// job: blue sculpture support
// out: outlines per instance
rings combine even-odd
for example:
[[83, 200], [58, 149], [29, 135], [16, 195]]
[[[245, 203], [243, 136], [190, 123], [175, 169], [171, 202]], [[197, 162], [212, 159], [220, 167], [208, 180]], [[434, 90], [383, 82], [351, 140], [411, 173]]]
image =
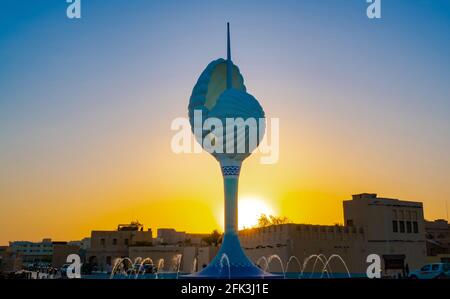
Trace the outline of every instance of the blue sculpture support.
[[225, 205], [225, 231], [221, 248], [216, 256], [206, 268], [199, 272], [188, 276], [194, 278], [254, 278], [271, 277], [275, 278], [276, 276], [265, 272], [254, 264], [245, 254], [241, 246], [238, 236], [238, 184], [241, 165], [223, 165], [229, 163], [221, 163], [222, 174], [224, 181]]

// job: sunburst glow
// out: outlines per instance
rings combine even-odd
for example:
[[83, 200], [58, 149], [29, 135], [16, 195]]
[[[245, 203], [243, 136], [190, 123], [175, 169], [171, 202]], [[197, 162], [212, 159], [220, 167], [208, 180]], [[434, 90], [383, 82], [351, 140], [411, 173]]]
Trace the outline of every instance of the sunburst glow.
[[273, 210], [263, 199], [257, 198], [245, 197], [239, 200], [238, 213], [238, 223], [239, 229], [250, 228], [256, 225], [261, 214], [271, 215], [275, 214]]

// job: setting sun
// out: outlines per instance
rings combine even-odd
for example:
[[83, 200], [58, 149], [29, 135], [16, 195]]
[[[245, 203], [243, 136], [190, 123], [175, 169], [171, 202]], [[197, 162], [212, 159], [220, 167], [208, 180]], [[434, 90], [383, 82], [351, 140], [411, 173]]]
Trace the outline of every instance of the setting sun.
[[238, 213], [238, 223], [239, 229], [248, 228], [252, 227], [256, 225], [261, 214], [271, 215], [275, 214], [273, 210], [263, 199], [257, 198], [253, 198], [245, 197], [239, 200]]

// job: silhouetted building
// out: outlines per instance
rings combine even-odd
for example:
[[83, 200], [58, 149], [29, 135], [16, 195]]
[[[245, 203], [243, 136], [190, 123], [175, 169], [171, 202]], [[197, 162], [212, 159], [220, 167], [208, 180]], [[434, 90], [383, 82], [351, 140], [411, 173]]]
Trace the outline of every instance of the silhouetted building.
[[371, 253], [376, 253], [382, 257], [384, 270], [397, 270], [401, 272], [406, 266], [407, 263], [410, 268], [417, 269], [425, 262], [426, 252], [423, 207], [423, 203], [387, 198], [381, 198], [374, 194], [359, 194], [353, 196], [352, 200], [344, 201], [344, 213], [345, 223], [350, 226], [351, 225], [363, 226], [366, 232], [367, 244], [367, 248]]
[[438, 262], [450, 262], [450, 224], [446, 220], [442, 219], [438, 219], [434, 221], [425, 221], [426, 242], [427, 254], [429, 261]]
[[143, 226], [135, 221], [130, 224], [123, 224], [119, 225], [116, 231], [91, 231], [91, 241], [90, 248], [87, 252], [86, 261], [96, 269], [100, 271], [110, 271], [114, 263], [115, 259], [129, 256], [129, 247], [134, 246], [151, 246], [153, 241], [151, 228], [144, 232]]
[[14, 241], [9, 243], [9, 245], [11, 252], [16, 254], [22, 258], [22, 262], [24, 267], [37, 266], [49, 266], [51, 263], [53, 251], [53, 244], [51, 239], [47, 238], [42, 240], [42, 242], [20, 241]]
[[[351, 273], [365, 274], [367, 267], [366, 259], [369, 254], [378, 254], [382, 260], [382, 268], [385, 275], [403, 273], [407, 263], [410, 269], [418, 268], [424, 264], [426, 255], [424, 223], [422, 203], [377, 197], [377, 194], [355, 194], [352, 199], [343, 202], [345, 225], [329, 226], [325, 225], [285, 224], [243, 230], [239, 232], [242, 245], [255, 263], [259, 261], [263, 255], [267, 259], [272, 255], [276, 254], [286, 263], [293, 255], [300, 261], [304, 261], [313, 255], [321, 255], [321, 261], [317, 263], [317, 258], [313, 258], [304, 271], [320, 272], [324, 270], [329, 271], [328, 266], [332, 266], [333, 272], [343, 273], [347, 270], [340, 259], [341, 257]], [[297, 272], [302, 266], [292, 262], [288, 271]], [[281, 266], [276, 263], [272, 263], [269, 269], [281, 271]], [[335, 255], [326, 267], [322, 263], [325, 256], [328, 258]]]
[[158, 228], [157, 231], [157, 239], [160, 244], [165, 244], [169, 245], [170, 244], [172, 245], [184, 242], [186, 239], [186, 232], [182, 231], [181, 232], [174, 230], [176, 229], [168, 228]]
[[54, 267], [58, 268], [62, 266], [67, 263], [67, 257], [71, 254], [75, 254], [80, 255], [80, 246], [76, 245], [71, 245], [66, 242], [53, 242], [53, 248], [51, 265]]
[[22, 259], [18, 253], [12, 251], [12, 249], [8, 246], [1, 246], [0, 249], [0, 273], [8, 273], [17, 271], [22, 269]]

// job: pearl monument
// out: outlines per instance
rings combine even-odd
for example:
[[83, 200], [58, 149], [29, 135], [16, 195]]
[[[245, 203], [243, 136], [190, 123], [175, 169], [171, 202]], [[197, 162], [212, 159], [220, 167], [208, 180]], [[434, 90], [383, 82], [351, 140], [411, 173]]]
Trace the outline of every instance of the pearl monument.
[[[187, 277], [194, 278], [259, 278], [272, 275], [258, 268], [245, 254], [240, 244], [238, 236], [238, 182], [242, 163], [259, 144], [263, 137], [265, 129], [265, 114], [259, 102], [251, 95], [247, 93], [243, 78], [237, 66], [233, 64], [231, 57], [230, 28], [227, 22], [227, 59], [218, 59], [211, 62], [202, 73], [193, 89], [189, 104], [189, 118], [192, 129], [197, 141], [220, 163], [224, 185], [225, 207], [225, 230], [222, 244], [218, 253], [208, 266], [202, 270]], [[212, 118], [221, 122], [223, 130], [219, 130], [215, 127], [211, 130], [204, 130], [204, 123]], [[230, 128], [227, 124], [229, 119], [245, 121], [248, 126]], [[211, 150], [211, 144], [216, 150]], [[245, 147], [239, 147], [239, 143]]]

